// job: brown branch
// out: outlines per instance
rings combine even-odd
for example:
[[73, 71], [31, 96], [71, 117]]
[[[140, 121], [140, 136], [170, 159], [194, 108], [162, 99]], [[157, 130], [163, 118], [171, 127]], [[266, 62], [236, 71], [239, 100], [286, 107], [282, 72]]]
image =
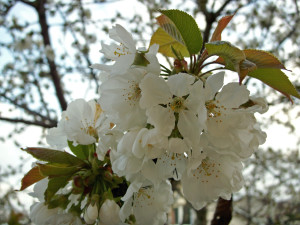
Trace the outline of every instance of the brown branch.
[[211, 225], [227, 225], [230, 223], [232, 216], [232, 198], [229, 200], [225, 200], [221, 198], [218, 199], [218, 200], [216, 209], [214, 215], [212, 222], [211, 220]]
[[13, 123], [23, 123], [23, 124], [39, 126], [45, 128], [51, 128], [56, 126], [58, 124], [53, 124], [52, 121], [32, 121], [16, 118], [10, 118], [4, 117], [0, 117], [0, 120]]
[[36, 2], [33, 2], [25, 0], [19, 0], [23, 3], [29, 5], [33, 7], [35, 7]]
[[289, 38], [297, 31], [296, 26], [297, 28], [298, 22], [300, 20], [298, 20], [293, 28], [292, 30], [291, 28], [291, 31], [279, 41], [277, 46], [276, 49], [277, 49]]
[[[95, 73], [91, 67], [90, 69], [90, 65], [92, 65], [91, 61], [90, 61], [88, 52], [84, 52], [86, 51], [82, 52], [85, 60], [87, 64], [89, 67], [90, 74], [96, 85], [96, 93], [98, 93], [99, 89], [99, 83]], [[86, 27], [85, 12], [83, 7], [82, 2], [83, 1], [79, 0], [79, 8], [81, 16], [80, 16], [83, 29], [84, 36], [86, 33], [87, 35]]]
[[226, 0], [226, 2], [224, 2], [224, 3], [215, 13], [216, 17], [220, 16], [220, 15], [225, 8], [232, 0]]
[[[211, 32], [213, 23], [216, 22], [217, 17], [222, 13], [225, 8], [232, 0], [226, 0], [222, 6], [217, 10], [215, 12], [211, 11], [208, 11], [206, 6], [207, 4], [207, 0], [203, 1], [204, 0], [197, 0], [196, 2], [200, 11], [204, 14], [206, 22], [206, 26], [204, 31], [203, 34], [203, 43], [207, 43]], [[204, 49], [204, 44], [203, 47]]]
[[[39, 19], [39, 23], [41, 28], [41, 33], [43, 38], [44, 46], [51, 46], [49, 31], [49, 27], [47, 22], [45, 5], [46, 1], [47, 0], [38, 0], [33, 3], [31, 2], [25, 1], [23, 0], [22, 2], [31, 6], [37, 11]], [[57, 71], [56, 63], [47, 57], [47, 59], [50, 71], [50, 75], [52, 79], [56, 92], [56, 93], [61, 109], [64, 110], [67, 108], [67, 103], [64, 96], [64, 92], [62, 87], [61, 84], [60, 77]]]
[[15, 106], [21, 109], [22, 109], [29, 114], [33, 116], [36, 116], [40, 118], [41, 120], [50, 121], [51, 124], [56, 124], [57, 122], [57, 121], [43, 115], [36, 111], [29, 109], [26, 105], [22, 104], [20, 104], [15, 100], [8, 97], [3, 93], [0, 93], [1, 98], [2, 97], [6, 100], [11, 103]]

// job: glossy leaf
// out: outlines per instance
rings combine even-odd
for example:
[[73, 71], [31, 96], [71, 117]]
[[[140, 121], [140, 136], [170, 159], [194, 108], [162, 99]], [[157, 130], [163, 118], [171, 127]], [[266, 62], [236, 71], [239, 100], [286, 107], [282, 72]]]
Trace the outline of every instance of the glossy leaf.
[[89, 153], [89, 149], [94, 147], [92, 146], [94, 145], [83, 145], [77, 144], [79, 145], [74, 146], [72, 141], [68, 141], [68, 145], [71, 151], [80, 159], [84, 160], [88, 159]]
[[47, 205], [48, 207], [48, 209], [53, 209], [59, 207], [63, 209], [66, 209], [70, 201], [69, 199], [68, 201], [68, 196], [62, 194], [58, 194], [54, 196], [53, 196], [51, 200], [52, 201], [49, 201]]
[[243, 51], [246, 57], [246, 59], [256, 64], [257, 68], [269, 68], [286, 69], [283, 64], [279, 61], [279, 59], [270, 53], [265, 51], [252, 49], [247, 49]]
[[50, 201], [51, 199], [59, 189], [64, 187], [68, 182], [71, 176], [59, 176], [61, 177], [56, 177], [49, 179], [48, 186], [45, 192], [45, 199], [46, 201]]
[[218, 24], [211, 38], [210, 42], [216, 41], [220, 41], [221, 39], [221, 35], [223, 31], [226, 27], [233, 17], [235, 15], [231, 15], [223, 17], [218, 21]]
[[146, 53], [136, 52], [133, 64], [132, 65], [140, 66], [144, 66], [145, 67], [149, 64], [151, 63], [146, 59], [145, 54]]
[[186, 13], [182, 11], [178, 10], [159, 10], [163, 15], [159, 16], [157, 19], [158, 24], [172, 37], [177, 41], [186, 47], [190, 55], [197, 54], [201, 50], [203, 42], [201, 32], [196, 22], [193, 17]]
[[52, 177], [57, 176], [62, 176], [71, 175], [78, 171], [80, 168], [81, 167], [71, 166], [62, 166], [50, 164], [38, 164], [39, 170], [40, 168], [40, 173], [44, 176], [48, 176]]
[[216, 42], [211, 42], [206, 44], [205, 46], [208, 53], [208, 56], [212, 56], [214, 55], [219, 56], [222, 58], [217, 60], [220, 64], [222, 61], [227, 69], [235, 71], [240, 72], [240, 63], [245, 60], [245, 55], [242, 50], [232, 45], [231, 43], [223, 41], [214, 41]]
[[182, 54], [182, 56], [187, 57], [189, 56], [189, 53], [186, 47], [187, 46], [185, 46], [172, 37], [161, 28], [158, 28], [156, 32], [152, 35], [150, 43], [150, 46], [154, 44], [158, 44], [159, 46], [159, 52], [169, 57], [176, 57], [173, 52], [171, 48], [171, 46]]
[[280, 69], [272, 68], [259, 68], [247, 74], [251, 77], [253, 77], [260, 80], [286, 96], [292, 101], [292, 100], [290, 96], [291, 95], [297, 98], [300, 98], [299, 94], [293, 85], [288, 78]]
[[25, 189], [35, 183], [45, 178], [46, 177], [41, 174], [39, 169], [38, 166], [35, 166], [22, 178], [20, 191], [21, 191]]
[[30, 154], [34, 157], [39, 160], [48, 162], [53, 163], [66, 164], [73, 165], [77, 165], [84, 164], [84, 162], [80, 159], [66, 152], [62, 151], [45, 148], [27, 148], [23, 150]]

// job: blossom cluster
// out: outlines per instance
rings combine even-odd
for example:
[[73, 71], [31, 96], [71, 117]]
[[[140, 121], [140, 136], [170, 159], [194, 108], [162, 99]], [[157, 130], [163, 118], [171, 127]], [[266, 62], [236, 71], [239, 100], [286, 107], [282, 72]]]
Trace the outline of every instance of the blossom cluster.
[[[199, 210], [209, 202], [219, 198], [230, 199], [233, 192], [239, 191], [243, 186], [242, 161], [250, 157], [266, 139], [266, 135], [260, 128], [253, 114], [266, 112], [268, 107], [264, 99], [252, 97], [246, 87], [236, 82], [224, 84], [224, 71], [212, 74], [206, 78], [185, 71], [185, 66], [172, 70], [162, 69], [157, 56], [159, 46], [153, 43], [148, 50], [137, 49], [131, 34], [119, 25], [109, 30], [109, 37], [116, 42], [109, 45], [102, 43], [102, 53], [115, 63], [111, 65], [95, 64], [91, 67], [100, 70], [102, 79], [99, 91], [100, 95], [99, 99], [87, 101], [80, 99], [71, 102], [63, 113], [57, 127], [49, 130], [47, 141], [50, 146], [57, 149], [65, 150], [69, 147], [87, 146], [90, 150], [88, 160], [91, 165], [90, 174], [83, 177], [92, 179], [93, 189], [80, 189], [78, 175], [71, 178], [66, 185], [59, 189], [54, 195], [65, 196], [66, 206], [59, 203], [49, 208], [43, 194], [49, 184], [47, 178], [38, 182], [33, 193], [40, 201], [31, 207], [31, 219], [38, 224], [103, 224], [107, 225], [130, 224], [164, 224], [167, 220], [167, 214], [173, 202], [172, 180], [181, 181], [182, 193], [195, 209]], [[105, 183], [95, 180], [114, 176]], [[94, 172], [98, 176], [91, 176]]]

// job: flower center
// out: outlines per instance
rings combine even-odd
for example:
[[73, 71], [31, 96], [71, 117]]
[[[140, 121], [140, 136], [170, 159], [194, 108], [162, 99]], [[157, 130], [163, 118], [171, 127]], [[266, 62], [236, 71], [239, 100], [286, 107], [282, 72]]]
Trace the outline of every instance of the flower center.
[[138, 83], [137, 83], [133, 81], [131, 81], [132, 83], [129, 87], [130, 91], [124, 96], [126, 96], [126, 100], [128, 100], [130, 102], [134, 102], [134, 104], [140, 99], [141, 95], [141, 90]]
[[197, 169], [199, 175], [202, 175], [202, 182], [207, 182], [209, 181], [204, 179], [207, 177], [215, 176], [213, 177], [217, 178], [219, 177], [220, 169], [219, 171], [220, 163], [217, 163], [212, 160], [208, 158], [205, 158], [202, 162], [200, 166]]
[[93, 137], [97, 137], [97, 133], [96, 129], [92, 126], [88, 126], [87, 130], [86, 128], [86, 133]]
[[[223, 106], [219, 106], [219, 101], [217, 100], [218, 101], [212, 100], [205, 102], [205, 106], [206, 105], [208, 120], [210, 118], [216, 118], [221, 116], [222, 115], [222, 111], [227, 109]], [[222, 120], [216, 120], [216, 122], [222, 122]]]
[[118, 49], [114, 51], [114, 55], [118, 57], [123, 56], [129, 54], [130, 54], [129, 49], [122, 43], [121, 42], [119, 47], [116, 48]]
[[178, 113], [179, 112], [183, 109], [185, 109], [184, 103], [185, 99], [182, 97], [176, 97], [172, 99], [174, 100], [170, 103], [169, 104], [170, 107], [173, 111]]
[[153, 196], [154, 192], [152, 188], [142, 187], [134, 196], [134, 200], [133, 207], [138, 208], [143, 208], [145, 204], [148, 205], [148, 206], [153, 204], [154, 197]]

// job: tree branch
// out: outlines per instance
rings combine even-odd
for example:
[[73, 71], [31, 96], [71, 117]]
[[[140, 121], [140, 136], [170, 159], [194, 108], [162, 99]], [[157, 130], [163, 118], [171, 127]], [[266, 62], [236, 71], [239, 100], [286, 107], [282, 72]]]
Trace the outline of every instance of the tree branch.
[[2, 97], [11, 103], [15, 106], [21, 109], [22, 109], [28, 113], [33, 116], [37, 116], [38, 117], [42, 120], [49, 121], [52, 123], [50, 124], [57, 124], [57, 121], [43, 115], [37, 112], [30, 109], [25, 105], [23, 103], [23, 105], [18, 103], [17, 101], [12, 99], [8, 97], [3, 93], [0, 93], [1, 98]]
[[[67, 103], [64, 96], [64, 92], [61, 85], [60, 77], [57, 71], [56, 63], [47, 57], [47, 60], [49, 65], [50, 73], [56, 92], [57, 97], [60, 104], [61, 110], [66, 110], [67, 106]], [[50, 38], [49, 33], [49, 27], [47, 22], [45, 6], [46, 0], [37, 0], [38, 4], [35, 8], [38, 14], [42, 37], [43, 37], [44, 46], [51, 46]]]
[[[83, 1], [79, 0], [79, 6], [81, 17], [81, 21], [83, 29], [84, 36], [85, 35], [87, 34], [86, 28], [85, 13], [82, 3], [82, 2]], [[99, 83], [97, 79], [96, 75], [92, 68], [89, 67], [90, 74], [92, 78], [95, 82], [96, 86], [96, 93], [98, 93], [99, 89]], [[92, 64], [89, 58], [88, 52], [82, 52], [86, 62], [88, 66], [92, 65]]]
[[58, 124], [53, 124], [52, 121], [46, 120], [48, 121], [31, 121], [18, 118], [14, 118], [0, 117], [0, 120], [13, 123], [21, 123], [29, 125], [34, 125], [39, 126], [45, 128], [51, 128], [56, 126]]
[[208, 11], [206, 6], [208, 1], [206, 0], [205, 1], [201, 0], [197, 0], [197, 4], [200, 11], [204, 14], [206, 22], [206, 26], [203, 35], [203, 42], [206, 43], [208, 42], [212, 27], [213, 23], [216, 22], [217, 17], [222, 13], [225, 8], [232, 0], [226, 0], [220, 8], [214, 12], [212, 11]]
[[214, 215], [212, 222], [211, 220], [211, 225], [227, 225], [230, 223], [232, 216], [232, 198], [229, 200], [225, 200], [221, 198], [218, 199], [218, 200], [216, 209]]

